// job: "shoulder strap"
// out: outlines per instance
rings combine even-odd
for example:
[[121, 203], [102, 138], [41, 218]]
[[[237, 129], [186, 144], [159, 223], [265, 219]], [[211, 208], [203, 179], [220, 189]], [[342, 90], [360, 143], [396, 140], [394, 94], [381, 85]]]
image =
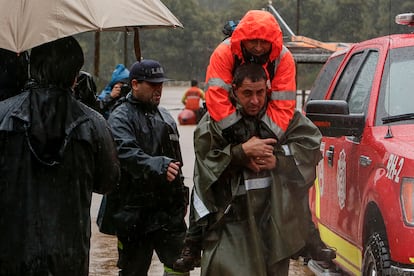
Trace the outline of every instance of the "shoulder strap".
[[271, 82], [272, 81], [274, 77], [276, 70], [276, 64], [275, 60], [273, 61], [272, 61], [267, 64], [267, 68], [266, 69], [269, 74], [269, 78]]
[[239, 59], [237, 55], [234, 55], [234, 62], [233, 67], [232, 74], [234, 77], [235, 70], [236, 70], [239, 65], [240, 67], [240, 65], [242, 61], [243, 60]]

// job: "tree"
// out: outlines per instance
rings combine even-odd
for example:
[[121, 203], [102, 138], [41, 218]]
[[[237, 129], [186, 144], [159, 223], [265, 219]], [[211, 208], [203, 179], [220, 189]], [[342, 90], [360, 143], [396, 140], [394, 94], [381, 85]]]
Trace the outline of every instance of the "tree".
[[[222, 29], [226, 21], [230, 20], [239, 19], [250, 9], [264, 9], [269, 2], [265, 0], [189, 0], [183, 1], [169, 0], [162, 1], [184, 25], [184, 29], [140, 29], [140, 36], [141, 48], [143, 57], [157, 59], [166, 67], [167, 75], [176, 80], [189, 80], [195, 78], [203, 81], [211, 53], [224, 37]], [[302, 35], [325, 42], [356, 42], [374, 37], [392, 33], [405, 33], [413, 31], [405, 26], [400, 26], [394, 23], [396, 14], [414, 11], [414, 2], [407, 0], [295, 0], [273, 0], [273, 5], [293, 31], [299, 30], [298, 35]], [[98, 87], [103, 87], [109, 79], [116, 64], [125, 62], [125, 53], [124, 45], [126, 37], [128, 68], [135, 59], [133, 44], [133, 33], [124, 34], [116, 32], [101, 32], [100, 76], [97, 80]], [[86, 59], [84, 71], [93, 72], [94, 37], [93, 33], [86, 33], [77, 36], [84, 50]], [[298, 65], [298, 88], [309, 88], [321, 66], [315, 66], [304, 69], [304, 65]]]

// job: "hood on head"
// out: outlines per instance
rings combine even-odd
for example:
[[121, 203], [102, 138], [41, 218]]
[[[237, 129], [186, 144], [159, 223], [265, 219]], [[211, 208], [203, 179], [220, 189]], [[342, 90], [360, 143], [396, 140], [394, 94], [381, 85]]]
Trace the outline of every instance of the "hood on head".
[[244, 58], [242, 56], [241, 41], [249, 39], [259, 39], [269, 41], [272, 43], [272, 49], [269, 57], [271, 61], [275, 60], [279, 55], [281, 51], [283, 43], [283, 37], [281, 29], [274, 16], [270, 12], [261, 10], [249, 10], [243, 17], [240, 21], [233, 33], [231, 37], [231, 49], [240, 59]]
[[117, 83], [119, 82], [128, 83], [129, 75], [130, 72], [129, 71], [123, 64], [117, 64], [112, 74], [111, 80], [108, 86], [111, 87]]

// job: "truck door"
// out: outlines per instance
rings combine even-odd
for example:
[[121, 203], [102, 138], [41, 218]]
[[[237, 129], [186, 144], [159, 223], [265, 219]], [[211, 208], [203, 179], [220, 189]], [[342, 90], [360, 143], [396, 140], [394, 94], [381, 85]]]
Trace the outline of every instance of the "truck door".
[[[321, 208], [326, 210], [326, 224], [330, 230], [347, 239], [342, 244], [349, 242], [355, 245], [357, 243], [358, 227], [358, 220], [361, 203], [361, 195], [362, 191], [361, 186], [368, 182], [363, 178], [368, 175], [365, 173], [361, 173], [361, 167], [370, 160], [365, 160], [363, 155], [361, 155], [361, 137], [347, 136], [342, 137], [324, 137], [324, 153], [323, 172], [324, 184], [323, 191], [325, 194], [324, 204], [321, 199]], [[340, 75], [334, 89], [331, 94], [330, 99], [337, 100], [345, 100], [349, 103], [350, 113], [361, 113], [367, 115], [368, 104], [378, 60], [378, 51], [372, 50], [364, 50], [355, 53], [349, 58], [347, 63]], [[347, 254], [346, 252], [341, 252], [341, 248], [338, 248], [338, 255]], [[338, 235], [329, 235], [333, 239], [339, 239]], [[334, 241], [325, 241], [329, 244]], [[334, 242], [338, 245], [338, 240]], [[341, 256], [346, 258], [351, 256]]]

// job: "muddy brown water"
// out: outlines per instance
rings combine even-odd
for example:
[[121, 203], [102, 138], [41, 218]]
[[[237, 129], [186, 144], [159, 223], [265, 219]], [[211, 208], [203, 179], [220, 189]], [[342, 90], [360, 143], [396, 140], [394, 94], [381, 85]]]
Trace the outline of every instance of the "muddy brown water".
[[[96, 218], [102, 195], [94, 194], [91, 208], [92, 226], [92, 232], [90, 258], [90, 276], [118, 276], [118, 271], [116, 264], [118, 256], [116, 247], [117, 243], [116, 237], [100, 233], [96, 225]], [[177, 122], [180, 135], [180, 141], [183, 158], [183, 173], [185, 177], [185, 184], [191, 188], [192, 184], [193, 167], [194, 161], [193, 140], [193, 133], [195, 126], [180, 126]], [[161, 101], [161, 105], [170, 110], [171, 114], [176, 120], [179, 113], [183, 107], [181, 103], [181, 98], [187, 87], [164, 87]], [[296, 261], [292, 260], [290, 266], [289, 275], [307, 276], [314, 275], [301, 260]], [[148, 274], [150, 276], [161, 276], [163, 273], [163, 266], [158, 259], [155, 254]], [[200, 267], [190, 273], [191, 276], [195, 276], [200, 275]]]

